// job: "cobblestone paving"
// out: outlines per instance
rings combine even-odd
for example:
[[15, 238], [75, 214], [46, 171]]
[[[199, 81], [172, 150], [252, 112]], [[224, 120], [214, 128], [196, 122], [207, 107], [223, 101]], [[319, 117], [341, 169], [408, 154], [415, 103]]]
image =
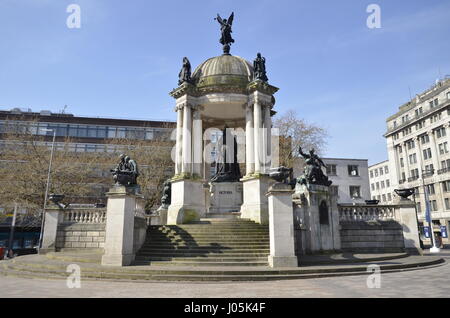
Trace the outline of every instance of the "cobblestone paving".
[[441, 255], [445, 257], [448, 263], [442, 266], [421, 270], [381, 274], [381, 288], [371, 289], [367, 287], [367, 276], [355, 276], [278, 281], [260, 282], [191, 283], [169, 282], [142, 283], [81, 281], [81, 289], [69, 289], [64, 280], [45, 280], [16, 278], [0, 276], [0, 297], [152, 297], [167, 297], [171, 298], [180, 297], [215, 297], [226, 298], [255, 297], [259, 298], [270, 297], [406, 297], [450, 297], [450, 250], [445, 250]]

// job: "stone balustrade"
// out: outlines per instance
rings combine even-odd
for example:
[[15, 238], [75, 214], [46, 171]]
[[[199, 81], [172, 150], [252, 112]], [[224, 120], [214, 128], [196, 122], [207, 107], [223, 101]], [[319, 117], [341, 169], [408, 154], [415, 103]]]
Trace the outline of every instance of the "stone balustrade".
[[83, 224], [106, 224], [106, 209], [100, 209], [96, 208], [94, 209], [83, 209], [77, 210], [73, 209], [66, 211], [64, 211], [63, 216], [62, 223], [69, 223], [74, 224], [72, 223]]
[[338, 207], [339, 213], [339, 217], [340, 221], [371, 221], [382, 220], [380, 221], [396, 220], [396, 205], [344, 205], [340, 204]]

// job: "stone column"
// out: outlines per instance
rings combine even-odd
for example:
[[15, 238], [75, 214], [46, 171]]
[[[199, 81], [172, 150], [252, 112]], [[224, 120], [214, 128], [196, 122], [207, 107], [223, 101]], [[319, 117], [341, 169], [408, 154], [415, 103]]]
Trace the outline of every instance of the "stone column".
[[265, 105], [264, 116], [264, 145], [265, 149], [263, 159], [264, 157], [264, 171], [265, 173], [269, 173], [269, 168], [270, 170], [272, 161], [271, 159], [271, 134], [272, 122], [270, 114], [271, 109], [271, 105], [267, 105], [266, 107]]
[[113, 186], [107, 194], [108, 199], [107, 206], [107, 215], [105, 241], [105, 252], [102, 258], [102, 265], [121, 266], [126, 266], [131, 264], [134, 260], [135, 255], [133, 250], [134, 240], [134, 221], [135, 215], [137, 194], [135, 193], [135, 189], [122, 186]]
[[254, 154], [255, 162], [254, 167], [255, 165], [254, 172], [257, 173], [262, 173], [263, 171], [261, 166], [262, 152], [262, 138], [261, 134], [262, 122], [261, 105], [256, 94], [255, 93], [254, 100], [254, 104], [253, 106], [254, 114], [253, 118], [254, 122]]
[[282, 183], [276, 183], [269, 188], [268, 196], [269, 218], [270, 250], [270, 254], [268, 257], [269, 265], [272, 267], [298, 267], [298, 261], [295, 252], [294, 233], [292, 197], [293, 191], [290, 186]]
[[177, 114], [176, 142], [175, 171], [175, 175], [177, 175], [181, 173], [182, 167], [182, 144], [183, 140], [182, 135], [183, 112], [182, 108], [177, 106], [176, 108]]
[[245, 130], [246, 136], [246, 175], [251, 175], [255, 170], [254, 139], [254, 127], [253, 112], [252, 105], [249, 103], [246, 108], [246, 132]]
[[409, 175], [411, 178], [410, 172], [409, 159], [409, 155], [406, 143], [405, 141], [402, 145], [405, 156], [404, 155], [405, 160], [406, 174], [406, 181], [408, 182]]
[[50, 252], [56, 251], [56, 244], [57, 236], [58, 224], [62, 222], [63, 212], [58, 206], [52, 205], [46, 209], [45, 214], [45, 218], [44, 231], [42, 241], [42, 248], [39, 249], [39, 254], [44, 254]]
[[202, 172], [203, 152], [203, 143], [202, 122], [200, 112], [197, 108], [193, 113], [193, 152], [194, 150], [193, 157], [193, 174], [199, 177], [203, 176]]
[[420, 138], [416, 137], [412, 139], [416, 144], [416, 146], [418, 150], [418, 159], [417, 157], [419, 168], [419, 178], [422, 178], [423, 161], [422, 156], [422, 149], [421, 145]]
[[182, 163], [182, 174], [191, 174], [192, 172], [192, 132], [192, 114], [191, 110], [190, 105], [186, 104], [184, 105], [183, 124], [183, 130]]
[[439, 169], [438, 152], [436, 145], [436, 141], [434, 131], [432, 131], [432, 130], [428, 132], [430, 139], [430, 146], [432, 153], [432, 158], [433, 168], [434, 168], [436, 173], [437, 173], [437, 169]]

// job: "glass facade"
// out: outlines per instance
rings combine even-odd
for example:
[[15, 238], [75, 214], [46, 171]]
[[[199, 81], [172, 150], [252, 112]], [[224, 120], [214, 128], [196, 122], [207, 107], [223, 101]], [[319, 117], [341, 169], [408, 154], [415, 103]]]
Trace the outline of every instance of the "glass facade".
[[[163, 138], [168, 138], [171, 128], [143, 128], [131, 127], [111, 126], [89, 125], [74, 124], [52, 123], [42, 123], [12, 122], [8, 122], [8, 125], [14, 129], [19, 129], [24, 132], [27, 131], [33, 134], [45, 136], [52, 136], [54, 131], [56, 130], [56, 136], [61, 137], [86, 138], [98, 138], [102, 139], [109, 138], [125, 138], [139, 140], [149, 140]], [[0, 132], [7, 130], [5, 121], [0, 121]]]

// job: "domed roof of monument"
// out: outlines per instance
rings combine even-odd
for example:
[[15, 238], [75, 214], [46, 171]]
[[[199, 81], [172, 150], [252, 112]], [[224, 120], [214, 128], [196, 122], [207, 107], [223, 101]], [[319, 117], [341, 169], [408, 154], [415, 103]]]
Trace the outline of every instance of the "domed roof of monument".
[[220, 56], [214, 57], [207, 60], [198, 66], [192, 74], [192, 78], [195, 83], [201, 86], [204, 85], [227, 84], [248, 84], [253, 78], [253, 67], [248, 61], [240, 57], [226, 54]]

